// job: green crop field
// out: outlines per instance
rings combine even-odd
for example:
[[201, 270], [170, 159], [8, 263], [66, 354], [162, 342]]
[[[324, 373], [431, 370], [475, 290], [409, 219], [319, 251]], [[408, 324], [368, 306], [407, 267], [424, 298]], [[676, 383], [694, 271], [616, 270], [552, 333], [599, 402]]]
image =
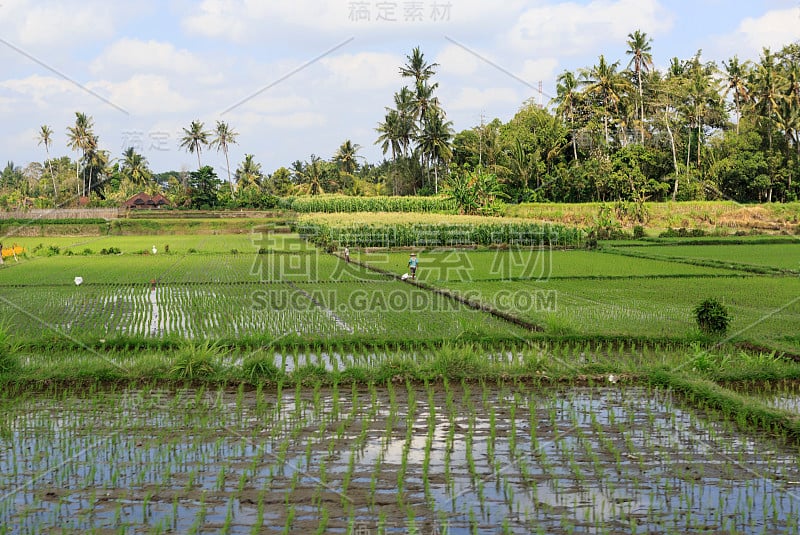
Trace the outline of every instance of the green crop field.
[[[601, 243], [599, 250], [583, 249], [580, 230], [568, 244], [521, 248], [512, 225], [473, 220], [469, 241], [451, 224], [436, 249], [409, 245], [432, 228], [393, 226], [387, 215], [349, 215], [362, 239], [372, 244], [372, 227], [406, 233], [387, 249], [350, 247], [351, 262], [344, 261], [343, 244], [324, 234], [345, 218], [328, 214], [316, 247], [298, 234], [277, 233], [5, 238], [27, 249], [17, 260], [7, 257], [0, 274], [0, 533], [86, 532], [143, 533], [728, 533], [796, 533], [800, 511], [796, 499], [800, 363], [790, 359], [800, 351], [800, 278], [791, 271], [798, 258], [798, 244], [700, 245]], [[700, 334], [692, 309], [707, 297], [719, 300], [730, 313], [727, 335]], [[418, 280], [402, 280], [411, 250], [419, 254]], [[450, 238], [461, 248], [440, 248]]]
[[[423, 281], [464, 281], [524, 279], [543, 280], [554, 278], [593, 278], [716, 275], [724, 275], [734, 273], [729, 270], [690, 265], [658, 260], [619, 257], [594, 251], [577, 250], [527, 249], [505, 250], [468, 250], [424, 251], [418, 253], [418, 278]], [[400, 275], [407, 272], [409, 252], [370, 252], [352, 257], [373, 266]]]
[[710, 261], [730, 264], [732, 268], [736, 266], [759, 266], [790, 270], [800, 273], [800, 238], [795, 243], [781, 244], [714, 245], [698, 245], [684, 246], [676, 245], [668, 247], [631, 247], [624, 250], [656, 257], [661, 257], [671, 259], [684, 259], [692, 261]]

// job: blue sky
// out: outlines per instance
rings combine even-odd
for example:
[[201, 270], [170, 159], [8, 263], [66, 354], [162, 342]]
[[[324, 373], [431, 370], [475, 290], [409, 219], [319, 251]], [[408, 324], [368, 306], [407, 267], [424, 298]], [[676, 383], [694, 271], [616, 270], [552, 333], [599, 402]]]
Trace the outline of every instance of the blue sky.
[[[673, 55], [686, 60], [701, 48], [705, 60], [757, 59], [763, 45], [775, 48], [800, 39], [800, 0], [742, 1], [690, 0], [541, 0], [490, 2], [483, 0], [295, 0], [289, 1], [235, 0], [109, 2], [100, 0], [0, 0], [0, 164], [12, 159], [20, 167], [45, 156], [35, 137], [42, 123], [54, 129], [53, 155], [70, 154], [65, 133], [77, 110], [92, 115], [102, 147], [118, 158], [129, 144], [144, 153], [155, 171], [196, 168], [196, 157], [178, 148], [181, 129], [197, 118], [211, 128], [217, 120], [226, 120], [240, 135], [230, 154], [232, 168], [251, 152], [267, 173], [313, 153], [328, 159], [346, 138], [362, 146], [361, 154], [373, 163], [383, 157], [375, 142], [375, 128], [403, 82], [397, 71], [412, 48], [419, 45], [429, 60], [438, 62], [439, 99], [457, 131], [475, 126], [483, 117], [509, 120], [527, 98], [536, 98], [540, 79], [545, 95], [555, 94], [555, 79], [563, 70], [591, 66], [601, 54], [626, 66], [626, 35], [640, 28], [653, 39], [652, 52], [657, 66], [664, 67]], [[202, 154], [202, 160], [224, 174], [224, 156], [213, 151]]]

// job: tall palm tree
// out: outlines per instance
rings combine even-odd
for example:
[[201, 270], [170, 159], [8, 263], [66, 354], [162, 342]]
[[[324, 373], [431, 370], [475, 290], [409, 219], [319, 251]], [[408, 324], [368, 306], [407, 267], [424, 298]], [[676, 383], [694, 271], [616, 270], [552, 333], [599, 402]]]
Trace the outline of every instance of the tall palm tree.
[[123, 159], [120, 166], [120, 172], [125, 177], [133, 184], [140, 186], [146, 186], [153, 176], [146, 159], [143, 155], [137, 153], [133, 147], [129, 147], [123, 154]]
[[42, 125], [37, 137], [39, 145], [44, 145], [46, 151], [48, 163], [53, 184], [54, 190], [54, 202], [57, 202], [58, 195], [55, 176], [53, 171], [52, 164], [49, 153], [49, 147], [52, 143], [52, 138], [53, 130], [47, 125]]
[[375, 140], [375, 145], [380, 144], [384, 157], [391, 149], [392, 153], [392, 161], [397, 160], [397, 156], [400, 152], [400, 139], [395, 135], [397, 132], [397, 123], [400, 119], [399, 115], [396, 110], [389, 110], [384, 118], [382, 123], [378, 123], [378, 127], [374, 130], [378, 133], [378, 139]]
[[407, 77], [414, 78], [416, 85], [427, 80], [435, 74], [435, 68], [439, 66], [437, 63], [428, 64], [423, 55], [419, 47], [415, 47], [410, 55], [406, 55], [407, 63], [399, 69], [402, 77]]
[[564, 120], [569, 122], [572, 141], [573, 159], [577, 161], [576, 133], [574, 124], [575, 112], [580, 96], [578, 89], [578, 81], [575, 76], [571, 71], [565, 70], [557, 79], [557, 95], [554, 100], [557, 105], [556, 111], [561, 115]]
[[[86, 191], [86, 196], [90, 196], [93, 190], [98, 188], [100, 184], [100, 175], [104, 175], [108, 173], [108, 167], [111, 160], [108, 151], [99, 148], [99, 136], [92, 135], [84, 159], [85, 170], [88, 176], [88, 185]], [[93, 178], [97, 175], [98, 181], [94, 183]]]
[[630, 88], [628, 83], [617, 71], [619, 61], [609, 64], [602, 54], [597, 64], [591, 68], [581, 71], [582, 81], [586, 94], [596, 97], [601, 104], [603, 119], [605, 142], [607, 146], [610, 141], [609, 130], [609, 121], [612, 116], [612, 111], [618, 111], [619, 103]]
[[746, 81], [749, 74], [750, 66], [750, 61], [740, 62], [737, 55], [727, 61], [722, 62], [725, 71], [726, 81], [727, 84], [724, 93], [725, 97], [732, 92], [734, 99], [734, 106], [737, 118], [736, 129], [737, 134], [739, 133], [742, 105], [749, 100], [749, 94]]
[[354, 144], [348, 139], [340, 146], [334, 156], [334, 160], [342, 171], [350, 174], [354, 174], [357, 168], [356, 153], [362, 147], [358, 144]]
[[263, 174], [261, 170], [261, 164], [255, 162], [253, 154], [245, 154], [245, 158], [240, 164], [236, 171], [235, 175], [237, 183], [237, 188], [241, 189], [241, 188], [249, 186], [261, 186], [261, 182], [263, 178]]
[[632, 56], [631, 60], [628, 65], [629, 69], [632, 64], [634, 68], [634, 74], [638, 87], [638, 91], [640, 114], [640, 122], [641, 142], [644, 143], [645, 128], [644, 105], [642, 82], [642, 71], [646, 72], [653, 67], [653, 59], [651, 53], [651, 45], [652, 39], [647, 38], [646, 33], [637, 30], [633, 33], [627, 35], [629, 39], [627, 43], [629, 47], [625, 53]]
[[[71, 149], [77, 151], [82, 151], [82, 157], [86, 160], [86, 155], [92, 144], [93, 140], [93, 121], [91, 117], [81, 112], [76, 112], [75, 126], [67, 128], [68, 140], [68, 144]], [[76, 179], [78, 183], [79, 195], [85, 194], [85, 185], [80, 179], [80, 160], [76, 159]]]
[[208, 145], [209, 132], [204, 129], [204, 125], [199, 119], [191, 122], [189, 129], [183, 128], [184, 136], [182, 137], [180, 146], [185, 149], [190, 153], [196, 153], [198, 161], [198, 170], [201, 166], [200, 159], [200, 154], [203, 147]]
[[226, 166], [231, 189], [233, 192], [233, 182], [232, 182], [228, 156], [228, 148], [230, 144], [236, 144], [236, 139], [238, 135], [228, 124], [222, 121], [217, 121], [213, 139], [210, 144], [211, 147], [216, 147], [218, 151], [223, 150], [226, 160]]
[[301, 184], [306, 192], [312, 195], [317, 195], [321, 193], [324, 193], [322, 185], [322, 172], [321, 159], [312, 153], [309, 162], [304, 163], [300, 178]]
[[418, 147], [422, 157], [422, 161], [433, 165], [435, 180], [435, 192], [438, 193], [438, 167], [440, 163], [445, 163], [452, 158], [452, 151], [450, 144], [453, 134], [452, 122], [446, 120], [443, 112], [439, 110], [429, 109], [426, 115], [424, 123], [424, 128], [420, 134], [418, 142]]

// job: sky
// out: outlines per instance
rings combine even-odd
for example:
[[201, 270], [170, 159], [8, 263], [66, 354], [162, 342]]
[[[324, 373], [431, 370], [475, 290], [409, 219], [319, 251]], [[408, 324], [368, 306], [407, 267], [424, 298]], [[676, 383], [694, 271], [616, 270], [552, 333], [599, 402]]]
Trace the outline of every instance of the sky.
[[[314, 155], [329, 159], [345, 139], [361, 146], [359, 154], [373, 164], [383, 159], [375, 129], [393, 102], [393, 94], [408, 82], [398, 72], [413, 48], [419, 46], [428, 61], [437, 63], [438, 98], [456, 132], [495, 118], [508, 122], [529, 98], [546, 104], [554, 94], [558, 74], [595, 65], [600, 54], [627, 67], [627, 35], [639, 29], [650, 37], [655, 66], [663, 69], [672, 57], [688, 59], [701, 50], [703, 60], [758, 59], [763, 47], [777, 48], [800, 39], [800, 0], [511, 0], [494, 2], [487, 0], [161, 0], [0, 0], [0, 166], [9, 160], [22, 167], [45, 158], [44, 147], [36, 143], [41, 124], [53, 129], [52, 156], [77, 155], [67, 147], [66, 130], [79, 110], [91, 116], [102, 147], [117, 159], [129, 145], [144, 154], [154, 172], [197, 168], [197, 157], [179, 147], [183, 129], [196, 119], [212, 130], [217, 121], [225, 121], [240, 135], [229, 153], [232, 170], [250, 153], [266, 173]], [[225, 173], [225, 156], [213, 149], [201, 153], [202, 165], [214, 165], [221, 179]]]

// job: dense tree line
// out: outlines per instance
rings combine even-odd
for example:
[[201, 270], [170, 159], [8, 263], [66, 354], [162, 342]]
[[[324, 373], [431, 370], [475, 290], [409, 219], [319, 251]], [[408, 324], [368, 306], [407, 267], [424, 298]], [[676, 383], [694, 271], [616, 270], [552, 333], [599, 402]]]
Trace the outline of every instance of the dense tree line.
[[[565, 202], [715, 199], [728, 198], [746, 202], [793, 201], [800, 192], [800, 43], [790, 44], [777, 51], [764, 48], [757, 62], [743, 61], [735, 56], [719, 64], [704, 60], [700, 51], [688, 59], [672, 58], [664, 71], [655, 68], [651, 40], [641, 30], [628, 34], [626, 58], [612, 61], [600, 55], [595, 65], [559, 75], [555, 98], [544, 108], [529, 99], [507, 123], [498, 119], [455, 133], [436, 92], [439, 84], [434, 81], [438, 64], [428, 62], [419, 48], [414, 48], [398, 71], [409, 82], [395, 93], [383, 120], [376, 127], [376, 141], [386, 158], [378, 164], [367, 163], [358, 154], [360, 146], [347, 139], [328, 160], [313, 154], [267, 174], [251, 153], [232, 171], [227, 153], [239, 134], [221, 120], [210, 132], [199, 119], [186, 128], [180, 146], [197, 156], [198, 171], [153, 174], [145, 157], [131, 147], [116, 158], [101, 148], [91, 116], [77, 111], [74, 124], [66, 127], [67, 142], [78, 158], [50, 155], [54, 132], [49, 125], [41, 125], [37, 141], [44, 150], [44, 163], [32, 162], [23, 169], [9, 162], [0, 174], [0, 203], [3, 207], [71, 205], [82, 199], [99, 204], [117, 204], [137, 191], [164, 192], [178, 206], [270, 207], [278, 197], [338, 192], [353, 195], [446, 193], [473, 211], [484, 211], [498, 199], [514, 202], [547, 200]], [[213, 168], [203, 166], [201, 156], [209, 148], [225, 153], [227, 180], [219, 180]]]

